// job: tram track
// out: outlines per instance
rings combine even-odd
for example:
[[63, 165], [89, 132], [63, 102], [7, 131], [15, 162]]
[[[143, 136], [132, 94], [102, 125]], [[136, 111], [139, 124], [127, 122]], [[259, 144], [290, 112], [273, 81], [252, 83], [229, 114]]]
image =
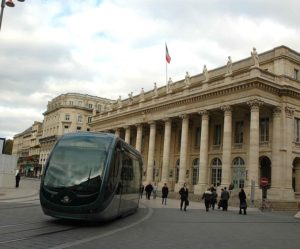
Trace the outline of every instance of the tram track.
[[[75, 226], [55, 224], [56, 222], [49, 221], [45, 220], [44, 221], [40, 221], [32, 222], [28, 222], [13, 224], [9, 224], [0, 226], [0, 247], [1, 249], [1, 245], [6, 244], [13, 243], [19, 241], [29, 240], [31, 239], [54, 234], [62, 232], [65, 232], [73, 230], [80, 229], [80, 226]], [[7, 238], [1, 239], [3, 237]]]
[[27, 203], [29, 204], [22, 205], [12, 206], [0, 207], [0, 210], [4, 210], [15, 209], [23, 208], [32, 207], [40, 206], [40, 204], [33, 204]]

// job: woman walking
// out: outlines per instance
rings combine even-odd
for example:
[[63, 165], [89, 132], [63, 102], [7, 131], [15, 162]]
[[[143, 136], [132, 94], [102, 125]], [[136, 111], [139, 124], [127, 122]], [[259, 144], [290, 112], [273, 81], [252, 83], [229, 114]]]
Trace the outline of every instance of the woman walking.
[[240, 207], [239, 214], [242, 214], [242, 209], [245, 216], [246, 214], [247, 204], [246, 200], [246, 196], [245, 192], [243, 188], [242, 187], [239, 193]]

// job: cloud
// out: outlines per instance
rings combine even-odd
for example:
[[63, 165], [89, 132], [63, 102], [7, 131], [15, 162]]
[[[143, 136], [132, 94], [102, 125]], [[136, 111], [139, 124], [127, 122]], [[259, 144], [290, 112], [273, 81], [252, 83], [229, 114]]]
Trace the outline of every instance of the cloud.
[[259, 53], [283, 44], [300, 51], [300, 34], [297, 10], [300, 6], [300, 2], [293, 0], [279, 1], [263, 0], [228, 1], [216, 0], [205, 1], [193, 0], [180, 1], [154, 0], [150, 1], [130, 0], [88, 0], [84, 1], [64, 0], [35, 0], [34, 4], [26, 1], [24, 3], [16, 2], [15, 8], [6, 8], [0, 37], [1, 41], [0, 66], [0, 136], [11, 136], [28, 128], [35, 120], [42, 121], [42, 114], [46, 109], [48, 101], [60, 94], [74, 92], [116, 99], [120, 94], [124, 100], [130, 91], [138, 95], [142, 87], [147, 91], [152, 90], [154, 81], [160, 86], [166, 84], [165, 51], [164, 43], [167, 42], [172, 61], [168, 68], [168, 74], [174, 81], [183, 79], [186, 71], [192, 75], [201, 73], [205, 63], [209, 69], [225, 65], [229, 54], [234, 61], [249, 57], [252, 47], [256, 47]]

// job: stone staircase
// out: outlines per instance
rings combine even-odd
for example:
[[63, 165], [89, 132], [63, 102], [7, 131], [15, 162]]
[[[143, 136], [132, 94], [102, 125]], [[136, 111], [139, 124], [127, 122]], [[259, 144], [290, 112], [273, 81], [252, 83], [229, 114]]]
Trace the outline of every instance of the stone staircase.
[[270, 201], [270, 208], [274, 211], [300, 211], [300, 202], [294, 201]]

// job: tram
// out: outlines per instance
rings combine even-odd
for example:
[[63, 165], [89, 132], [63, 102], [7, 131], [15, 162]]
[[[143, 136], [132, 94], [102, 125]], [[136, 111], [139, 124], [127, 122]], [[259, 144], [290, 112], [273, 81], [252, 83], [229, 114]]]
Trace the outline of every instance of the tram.
[[49, 156], [45, 165], [40, 187], [40, 202], [44, 214], [54, 217], [67, 219], [88, 220], [108, 220], [133, 213], [138, 210], [139, 198], [139, 194], [142, 178], [142, 167], [143, 163], [141, 154], [131, 146], [121, 139], [112, 134], [105, 133], [83, 132], [66, 134], [58, 140]]

